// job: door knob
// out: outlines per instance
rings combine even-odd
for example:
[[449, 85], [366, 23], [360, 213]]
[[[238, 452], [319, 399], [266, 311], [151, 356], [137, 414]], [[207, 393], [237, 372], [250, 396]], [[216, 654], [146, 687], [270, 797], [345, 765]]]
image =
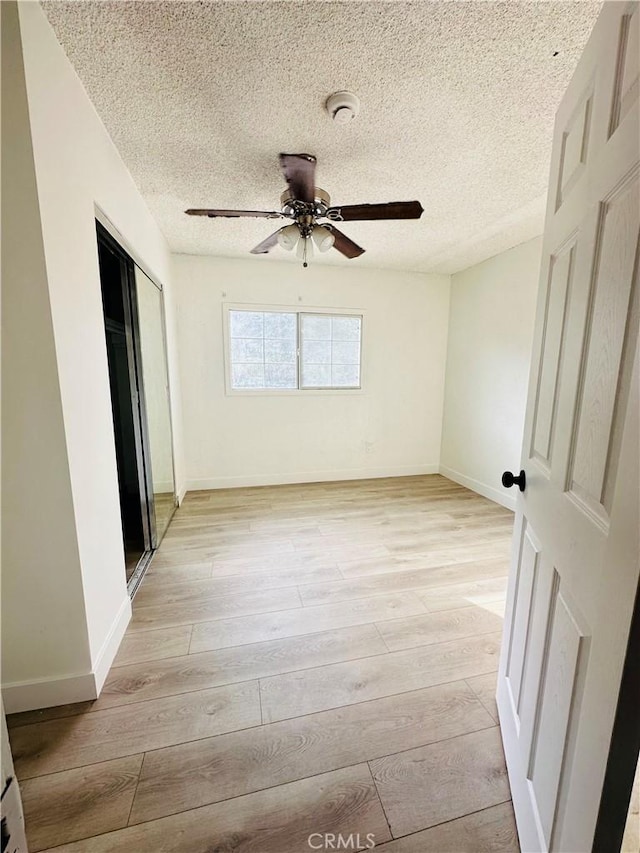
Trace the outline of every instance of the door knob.
[[515, 476], [511, 471], [505, 471], [502, 476], [502, 485], [507, 488], [511, 487], [515, 484], [517, 484], [521, 492], [524, 492], [526, 485], [526, 475], [524, 470], [521, 470], [519, 475]]

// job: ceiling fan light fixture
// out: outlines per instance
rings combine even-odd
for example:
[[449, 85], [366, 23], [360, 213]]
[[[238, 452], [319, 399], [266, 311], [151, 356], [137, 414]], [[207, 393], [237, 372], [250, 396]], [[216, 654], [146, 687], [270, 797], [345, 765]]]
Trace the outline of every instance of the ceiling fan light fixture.
[[278, 234], [277, 240], [279, 245], [284, 249], [288, 251], [292, 251], [298, 243], [301, 235], [298, 227], [295, 223], [282, 228]]
[[300, 236], [297, 247], [297, 258], [303, 261], [303, 266], [305, 269], [308, 265], [308, 261], [313, 257], [313, 242], [310, 235], [306, 235], [300, 234]]
[[319, 252], [325, 252], [330, 250], [333, 246], [335, 242], [335, 236], [327, 226], [316, 225], [313, 229], [312, 234], [313, 241]]

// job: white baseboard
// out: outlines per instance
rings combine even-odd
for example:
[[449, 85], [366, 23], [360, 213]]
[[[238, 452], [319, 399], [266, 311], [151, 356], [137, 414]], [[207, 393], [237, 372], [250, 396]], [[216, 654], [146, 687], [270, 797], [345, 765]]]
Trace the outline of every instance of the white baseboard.
[[79, 702], [90, 701], [97, 698], [112, 664], [131, 616], [131, 603], [128, 597], [122, 603], [101, 649], [91, 672], [53, 678], [43, 678], [30, 681], [2, 684], [2, 693], [6, 713], [13, 713]]
[[96, 699], [97, 694], [95, 677], [93, 673], [86, 673], [50, 679], [39, 679], [27, 682], [8, 683], [2, 686], [2, 692], [5, 708], [7, 714]]
[[440, 465], [439, 469], [439, 473], [451, 480], [513, 511], [516, 509], [516, 500], [515, 496], [505, 493], [500, 490], [469, 477], [444, 465]]
[[404, 466], [376, 469], [361, 468], [357, 469], [344, 469], [327, 471], [299, 472], [288, 474], [260, 474], [245, 476], [224, 477], [192, 480], [188, 481], [186, 491], [193, 491], [262, 486], [304, 483], [326, 482], [411, 476], [439, 473], [439, 465], [435, 463], [415, 466]]
[[96, 695], [99, 695], [117, 653], [123, 637], [132, 615], [131, 601], [128, 595], [126, 595], [113, 622], [110, 630], [93, 664], [93, 674], [95, 678]]

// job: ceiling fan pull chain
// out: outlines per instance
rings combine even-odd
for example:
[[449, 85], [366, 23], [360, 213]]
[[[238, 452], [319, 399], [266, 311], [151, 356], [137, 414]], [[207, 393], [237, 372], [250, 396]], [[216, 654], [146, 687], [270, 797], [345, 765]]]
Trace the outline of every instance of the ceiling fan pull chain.
[[308, 268], [308, 261], [312, 256], [313, 252], [310, 243], [310, 239], [302, 233], [300, 233], [297, 250], [297, 255], [298, 259], [303, 261], [303, 267]]

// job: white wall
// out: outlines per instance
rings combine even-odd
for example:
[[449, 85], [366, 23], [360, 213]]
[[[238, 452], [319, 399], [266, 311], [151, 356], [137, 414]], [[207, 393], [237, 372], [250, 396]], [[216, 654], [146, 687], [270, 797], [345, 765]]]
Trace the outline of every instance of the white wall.
[[[177, 305], [187, 478], [190, 489], [427, 473], [438, 470], [440, 445], [450, 277], [363, 269], [314, 266], [305, 269], [297, 265], [179, 255], [173, 257], [173, 276]], [[346, 308], [364, 312], [363, 337], [363, 392], [306, 392], [293, 395], [225, 395], [222, 308], [224, 302], [318, 308]]]
[[[46, 676], [70, 688], [77, 673], [90, 671], [91, 665], [59, 383], [56, 366], [54, 338], [39, 213], [17, 11], [15, 4], [1, 3], [2, 30], [2, 498], [2, 684], [36, 682]], [[5, 696], [9, 711], [13, 709], [10, 694]]]
[[500, 480], [503, 470], [519, 471], [541, 253], [541, 238], [536, 238], [452, 276], [441, 463], [441, 473], [510, 508], [515, 508], [515, 495], [502, 487]]
[[[173, 392], [178, 488], [185, 486], [181, 450], [178, 375], [176, 363], [168, 247], [37, 2], [18, 3], [20, 35], [11, 49], [22, 53], [35, 172], [39, 222], [55, 356], [50, 353], [55, 382], [26, 361], [21, 364], [35, 401], [39, 384], [61, 405], [66, 460], [59, 452], [56, 457], [70, 482], [70, 499], [58, 508], [62, 530], [75, 530], [65, 572], [59, 572], [58, 560], [36, 497], [44, 475], [37, 455], [31, 456], [29, 442], [39, 440], [37, 434], [4, 450], [9, 454], [19, 454], [23, 480], [33, 485], [34, 499], [29, 515], [9, 531], [9, 552], [16, 556], [25, 536], [31, 537], [29, 561], [3, 563], [3, 581], [19, 573], [22, 593], [4, 604], [15, 613], [11, 630], [3, 630], [4, 700], [9, 711], [90, 697], [70, 694], [63, 685], [74, 683], [79, 694], [100, 688], [129, 617], [130, 605], [126, 588], [108, 374], [95, 229], [96, 206], [125, 238], [128, 248], [166, 289], [170, 370]], [[45, 636], [39, 628], [41, 614], [47, 624], [53, 620], [48, 611], [58, 599], [67, 602], [61, 632]], [[73, 644], [74, 652], [62, 661], [56, 650], [75, 630], [86, 633], [85, 640]], [[16, 420], [30, 413], [26, 403], [12, 414]], [[48, 597], [49, 585], [58, 590], [55, 601]]]

